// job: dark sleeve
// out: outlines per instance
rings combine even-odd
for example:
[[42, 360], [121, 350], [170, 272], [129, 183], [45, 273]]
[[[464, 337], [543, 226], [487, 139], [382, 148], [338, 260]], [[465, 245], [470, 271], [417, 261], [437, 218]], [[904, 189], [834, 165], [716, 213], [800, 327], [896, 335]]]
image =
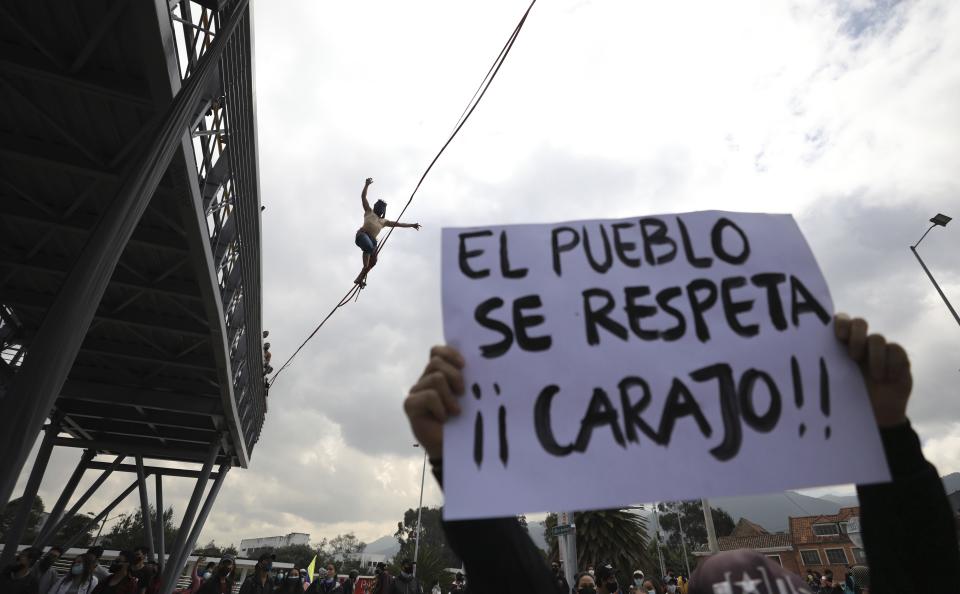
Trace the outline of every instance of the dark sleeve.
[[858, 485], [863, 541], [870, 568], [871, 594], [894, 592], [898, 594], [941, 592], [960, 592], [960, 550], [958, 546], [955, 520], [936, 468], [924, 458], [918, 436], [908, 422], [896, 427], [881, 430], [881, 437], [892, 479], [889, 483]]
[[[447, 540], [453, 550], [464, 563], [470, 581], [469, 591], [473, 594], [525, 594], [554, 592], [552, 576], [543, 556], [515, 517], [442, 522]], [[442, 488], [442, 473], [440, 461], [431, 460], [432, 470], [438, 482]]]

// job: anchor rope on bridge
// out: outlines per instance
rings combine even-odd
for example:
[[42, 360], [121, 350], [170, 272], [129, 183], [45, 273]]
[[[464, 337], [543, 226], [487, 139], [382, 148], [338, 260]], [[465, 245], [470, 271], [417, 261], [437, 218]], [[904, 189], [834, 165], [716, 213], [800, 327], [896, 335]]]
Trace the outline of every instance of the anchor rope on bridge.
[[[507, 57], [536, 1], [532, 0], [505, 44], [496, 58], [461, 115], [452, 133], [425, 170], [395, 221], [399, 222], [410, 205], [421, 186], [433, 167], [467, 121], [477, 107], [493, 81]], [[273, 385], [279, 376], [291, 363], [297, 355], [339, 309], [357, 299], [362, 288], [360, 284], [354, 284], [308, 336], [273, 376], [269, 383], [269, 387]], [[394, 229], [392, 226], [376, 250], [378, 256], [385, 247]]]

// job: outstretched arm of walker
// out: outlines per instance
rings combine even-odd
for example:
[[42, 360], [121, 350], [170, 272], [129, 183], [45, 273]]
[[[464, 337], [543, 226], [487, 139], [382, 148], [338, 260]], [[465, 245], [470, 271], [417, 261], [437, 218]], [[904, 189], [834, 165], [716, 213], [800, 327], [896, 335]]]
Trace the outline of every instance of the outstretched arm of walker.
[[418, 223], [403, 223], [391, 221], [387, 221], [383, 224], [388, 227], [405, 228], [413, 228], [419, 230], [422, 226]]
[[368, 212], [372, 210], [367, 199], [367, 192], [369, 187], [373, 182], [373, 178], [366, 178], [364, 186], [361, 195], [362, 204], [364, 212]]

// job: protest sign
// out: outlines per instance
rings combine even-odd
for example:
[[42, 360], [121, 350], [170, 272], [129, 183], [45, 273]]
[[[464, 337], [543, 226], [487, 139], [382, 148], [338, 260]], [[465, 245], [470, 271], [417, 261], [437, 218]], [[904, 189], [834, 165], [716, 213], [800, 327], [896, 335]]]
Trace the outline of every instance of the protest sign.
[[548, 510], [609, 508], [639, 502], [739, 495], [831, 484], [888, 480], [889, 476], [862, 377], [833, 334], [831, 296], [812, 253], [792, 216], [711, 211], [664, 216], [442, 230], [443, 314], [446, 343], [459, 348], [466, 360], [463, 414], [446, 424], [444, 444], [445, 516], [450, 519], [489, 517]]

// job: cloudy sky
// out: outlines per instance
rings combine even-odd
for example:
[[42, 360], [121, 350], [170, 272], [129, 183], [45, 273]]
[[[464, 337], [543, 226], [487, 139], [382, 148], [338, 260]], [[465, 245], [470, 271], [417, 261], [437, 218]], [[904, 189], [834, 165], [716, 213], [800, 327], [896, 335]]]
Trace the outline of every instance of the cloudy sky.
[[[424, 364], [428, 347], [441, 341], [439, 243], [442, 226], [560, 221], [716, 209], [793, 213], [825, 272], [838, 309], [865, 316], [879, 330], [906, 346], [913, 359], [916, 387], [909, 412], [941, 474], [960, 471], [960, 400], [957, 396], [959, 330], [908, 249], [937, 211], [960, 217], [960, 36], [960, 4], [949, 0], [892, 1], [746, 0], [730, 3], [549, 0], [538, 3], [491, 90], [419, 192], [408, 217], [425, 225], [420, 232], [398, 229], [359, 302], [340, 311], [304, 350], [271, 392], [267, 420], [249, 469], [233, 471], [200, 540], [239, 543], [241, 538], [299, 531], [318, 537], [351, 531], [368, 541], [392, 532], [404, 509], [417, 505], [421, 461], [401, 409], [402, 399]], [[263, 220], [265, 318], [276, 361], [282, 362], [347, 290], [361, 263], [352, 237], [360, 221], [359, 191], [366, 176], [377, 179], [370, 195], [386, 200], [395, 214], [442, 143], [525, 7], [525, 0], [320, 2], [255, 2], [256, 65]], [[960, 303], [960, 221], [928, 235], [921, 252], [953, 302]], [[76, 458], [77, 451], [56, 454], [40, 494], [51, 504]], [[182, 510], [191, 484], [171, 480], [164, 499]], [[439, 504], [442, 497], [428, 477], [425, 504]], [[106, 490], [91, 502], [91, 510], [114, 496]]]

